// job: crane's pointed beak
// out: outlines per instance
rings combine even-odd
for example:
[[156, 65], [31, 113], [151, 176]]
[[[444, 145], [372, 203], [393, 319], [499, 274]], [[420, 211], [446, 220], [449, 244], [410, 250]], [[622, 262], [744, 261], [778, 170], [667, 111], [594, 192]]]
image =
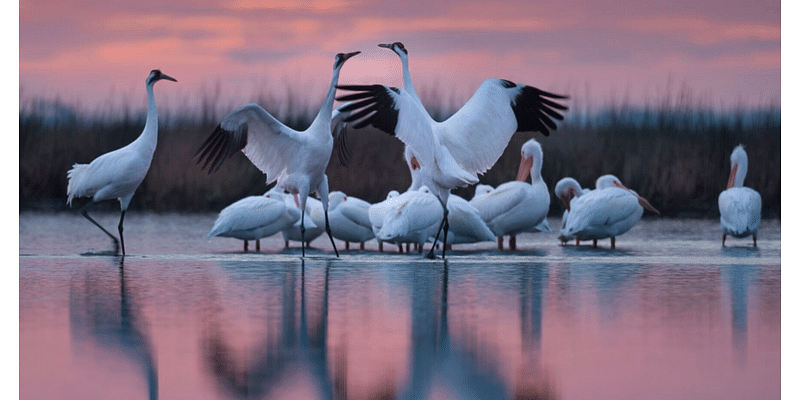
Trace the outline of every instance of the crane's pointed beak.
[[383, 48], [392, 49], [392, 45], [390, 44], [378, 44], [378, 46]]
[[160, 79], [171, 80], [169, 81], [177, 82], [177, 80], [176, 79], [171, 77], [167, 75], [162, 73]]
[[348, 53], [344, 54], [343, 59], [343, 61], [345, 61], [361, 53], [361, 51], [354, 51], [356, 52]]

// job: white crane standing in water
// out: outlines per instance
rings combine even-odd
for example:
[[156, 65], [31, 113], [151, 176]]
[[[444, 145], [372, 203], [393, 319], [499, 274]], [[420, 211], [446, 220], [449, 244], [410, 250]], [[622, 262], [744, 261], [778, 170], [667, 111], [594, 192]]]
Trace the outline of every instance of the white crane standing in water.
[[[348, 59], [361, 52], [345, 53], [336, 54], [330, 87], [320, 111], [308, 129], [301, 132], [293, 130], [282, 123], [257, 104], [246, 105], [226, 116], [197, 152], [198, 164], [211, 173], [217, 171], [224, 162], [240, 149], [256, 167], [267, 175], [267, 185], [277, 180], [277, 187], [298, 196], [299, 210], [305, 210], [309, 194], [316, 192], [321, 198], [325, 215], [326, 229], [337, 258], [339, 256], [331, 232], [328, 215], [329, 186], [325, 172], [332, 152], [334, 141], [331, 133], [333, 105], [340, 69]], [[302, 255], [305, 256], [305, 213], [301, 213]]]
[[[148, 172], [157, 143], [158, 129], [158, 118], [153, 89], [155, 83], [160, 80], [169, 80], [175, 82], [178, 81], [157, 69], [151, 71], [146, 80], [146, 89], [148, 97], [148, 108], [146, 122], [143, 132], [135, 141], [124, 147], [97, 157], [89, 164], [74, 164], [68, 174], [67, 202], [70, 206], [74, 197], [92, 197], [91, 201], [81, 208], [81, 214], [113, 239], [117, 250], [121, 246], [123, 257], [125, 253], [123, 233], [123, 224], [125, 213], [136, 190]], [[88, 209], [98, 202], [115, 199], [120, 201], [121, 214], [118, 228], [119, 240], [88, 215]]]
[[[384, 44], [378, 46], [392, 49], [402, 60], [404, 89], [380, 85], [339, 85], [339, 89], [356, 93], [338, 97], [342, 101], [354, 101], [351, 105], [340, 108], [341, 112], [351, 112], [343, 122], [360, 121], [352, 128], [357, 129], [370, 125], [400, 139], [406, 146], [407, 162], [411, 170], [420, 169], [419, 179], [411, 190], [426, 185], [439, 200], [443, 209], [443, 217], [435, 240], [443, 229], [445, 244], [449, 227], [448, 220], [447, 202], [451, 189], [478, 183], [477, 174], [485, 173], [501, 156], [514, 132], [538, 131], [547, 136], [550, 130], [557, 129], [553, 119], [562, 120], [561, 112], [568, 108], [549, 99], [566, 99], [566, 97], [546, 92], [536, 88], [500, 79], [486, 79], [470, 99], [458, 112], [444, 122], [436, 122], [425, 109], [414, 89], [410, 76], [407, 51], [401, 43], [397, 42], [390, 45]], [[434, 258], [434, 247], [426, 257]]]

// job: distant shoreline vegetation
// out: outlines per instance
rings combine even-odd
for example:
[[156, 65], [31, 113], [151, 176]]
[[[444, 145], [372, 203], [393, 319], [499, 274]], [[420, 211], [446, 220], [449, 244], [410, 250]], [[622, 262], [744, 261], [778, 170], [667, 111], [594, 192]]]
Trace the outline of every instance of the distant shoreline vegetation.
[[[690, 96], [668, 97], [655, 106], [614, 105], [591, 111], [577, 99], [570, 100], [566, 118], [549, 137], [530, 132], [515, 134], [502, 157], [479, 181], [495, 186], [515, 178], [521, 145], [532, 136], [540, 142], [544, 151], [543, 178], [551, 192], [559, 179], [569, 175], [586, 187], [594, 187], [595, 178], [607, 173], [615, 174], [626, 185], [646, 198], [667, 217], [718, 218], [717, 197], [725, 188], [730, 170], [729, 155], [738, 143], [744, 143], [751, 161], [745, 184], [762, 194], [764, 218], [780, 218], [781, 112], [779, 105], [750, 108], [740, 107], [728, 110], [715, 110]], [[101, 154], [128, 144], [142, 132], [145, 116], [144, 108], [121, 107], [117, 110], [90, 113], [55, 99], [21, 98], [19, 114], [20, 134], [20, 210], [66, 210], [66, 173], [74, 163], [88, 163]], [[227, 113], [247, 103], [221, 105], [212, 100], [216, 95], [205, 94], [194, 109], [183, 113], [159, 110], [159, 141], [149, 173], [133, 198], [130, 208], [136, 210], [195, 212], [217, 211], [243, 197], [264, 193], [267, 189], [264, 176], [242, 154], [231, 159], [215, 175], [208, 175], [195, 165], [194, 154], [211, 131]], [[331, 190], [338, 190], [374, 203], [384, 199], [390, 189], [404, 191], [410, 184], [410, 176], [403, 158], [403, 146], [397, 139], [376, 131], [349, 132], [348, 145], [353, 155], [349, 167], [343, 167], [334, 153], [327, 171]], [[286, 96], [262, 95], [255, 101], [294, 129], [306, 129], [316, 115], [318, 105], [303, 101], [298, 94], [289, 92]], [[444, 120], [463, 104], [443, 100], [440, 94], [422, 92], [423, 102], [436, 120]], [[561, 215], [561, 203], [552, 197], [550, 216]], [[474, 186], [453, 191], [468, 199], [473, 195]], [[119, 209], [114, 203], [108, 209]]]

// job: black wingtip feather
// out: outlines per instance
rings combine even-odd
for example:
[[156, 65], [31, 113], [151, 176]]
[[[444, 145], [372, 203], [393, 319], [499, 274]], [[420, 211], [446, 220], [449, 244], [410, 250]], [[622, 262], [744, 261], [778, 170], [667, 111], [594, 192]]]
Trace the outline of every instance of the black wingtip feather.
[[348, 128], [346, 124], [339, 134], [335, 139], [337, 151], [338, 158], [341, 165], [345, 167], [349, 166], [351, 158], [351, 154], [350, 150], [347, 145], [347, 134]]
[[336, 88], [341, 90], [355, 92], [335, 98], [340, 101], [359, 101], [341, 108], [340, 112], [348, 112], [358, 110], [343, 120], [346, 122], [354, 122], [353, 129], [360, 129], [368, 126], [372, 126], [382, 131], [391, 135], [395, 135], [394, 131], [398, 122], [399, 110], [394, 107], [395, 102], [391, 92], [399, 95], [400, 89], [377, 84], [371, 85], [337, 85]]
[[523, 86], [521, 91], [514, 100], [512, 107], [518, 123], [517, 132], [532, 131], [537, 131], [545, 136], [549, 136], [550, 130], [557, 131], [557, 125], [553, 120], [563, 120], [564, 118], [561, 112], [567, 111], [568, 107], [548, 99], [568, 99], [568, 96], [560, 95], [547, 92], [531, 86]]
[[200, 170], [206, 170], [209, 175], [219, 170], [225, 161], [238, 151], [244, 148], [246, 144], [247, 134], [247, 125], [243, 125], [237, 132], [231, 132], [222, 128], [221, 124], [216, 127], [196, 153], [197, 165], [202, 165]]

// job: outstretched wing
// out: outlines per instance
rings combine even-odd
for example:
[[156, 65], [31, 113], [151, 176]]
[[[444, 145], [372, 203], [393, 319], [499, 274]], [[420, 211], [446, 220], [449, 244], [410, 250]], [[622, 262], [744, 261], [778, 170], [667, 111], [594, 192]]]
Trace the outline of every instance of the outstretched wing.
[[421, 165], [434, 165], [434, 158], [435, 140], [432, 129], [428, 121], [429, 117], [426, 111], [403, 89], [381, 85], [338, 85], [337, 89], [355, 92], [336, 98], [341, 101], [354, 101], [349, 105], [341, 108], [340, 111], [352, 113], [343, 121], [348, 122], [356, 122], [352, 129], [358, 129], [368, 126], [372, 126], [401, 140], [404, 144], [412, 149]]
[[215, 129], [196, 153], [197, 163], [202, 164], [202, 168], [210, 173], [216, 172], [226, 160], [241, 150], [256, 167], [267, 175], [267, 184], [275, 181], [281, 172], [296, 159], [300, 156], [303, 146], [303, 138], [295, 131], [287, 127], [257, 104], [249, 104], [227, 115]]
[[347, 134], [349, 126], [349, 123], [344, 121], [352, 114], [352, 111], [342, 111], [342, 109], [351, 105], [353, 103], [345, 103], [332, 111], [331, 129], [331, 133], [334, 139], [334, 144], [341, 166], [347, 166], [350, 161], [351, 153], [347, 146]]
[[463, 169], [474, 174], [484, 173], [495, 164], [504, 151], [514, 132], [538, 131], [547, 137], [551, 130], [556, 130], [557, 126], [554, 120], [563, 120], [562, 112], [567, 110], [567, 107], [552, 100], [568, 99], [567, 97], [546, 92], [531, 86], [517, 84], [511, 81], [492, 78], [484, 81], [465, 105], [436, 129], [440, 141], [450, 152]]

